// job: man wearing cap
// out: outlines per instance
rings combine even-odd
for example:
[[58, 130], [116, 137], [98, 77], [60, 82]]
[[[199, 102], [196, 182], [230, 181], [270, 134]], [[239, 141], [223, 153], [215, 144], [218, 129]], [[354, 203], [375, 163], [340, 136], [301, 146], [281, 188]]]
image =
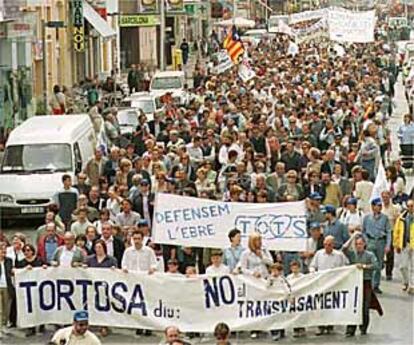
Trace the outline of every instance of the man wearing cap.
[[206, 274], [212, 275], [216, 275], [229, 274], [230, 272], [229, 267], [223, 264], [222, 261], [223, 252], [219, 249], [213, 249], [211, 252], [211, 264], [206, 270]]
[[365, 216], [363, 220], [362, 231], [367, 238], [367, 249], [375, 254], [378, 261], [378, 266], [374, 269], [372, 282], [374, 291], [376, 293], [381, 294], [382, 292], [379, 287], [380, 286], [381, 272], [384, 260], [384, 253], [388, 253], [390, 251], [391, 241], [391, 228], [389, 220], [387, 216], [381, 212], [382, 210], [382, 202], [381, 198], [374, 198], [371, 202], [372, 213]]
[[317, 192], [312, 192], [309, 196], [307, 204], [307, 223], [309, 224], [313, 222], [317, 222], [321, 223], [325, 222], [325, 216], [321, 209], [321, 200], [323, 199], [321, 195]]
[[323, 236], [320, 222], [315, 221], [310, 223], [309, 228], [310, 236], [307, 240], [307, 248], [305, 252], [301, 252], [300, 255], [303, 261], [304, 265], [304, 271], [308, 270], [312, 259], [317, 251], [323, 248]]
[[66, 327], [61, 329], [56, 332], [52, 338], [51, 342], [57, 345], [62, 344], [73, 345], [71, 344], [82, 345], [101, 345], [101, 343], [97, 336], [87, 329], [89, 325], [88, 318], [88, 311], [76, 311], [74, 314], [72, 326]]
[[342, 248], [343, 244], [349, 239], [349, 233], [347, 227], [340, 221], [336, 219], [336, 208], [331, 205], [325, 205], [325, 216], [326, 222], [324, 232], [324, 237], [333, 236], [335, 240], [334, 248], [338, 250]]

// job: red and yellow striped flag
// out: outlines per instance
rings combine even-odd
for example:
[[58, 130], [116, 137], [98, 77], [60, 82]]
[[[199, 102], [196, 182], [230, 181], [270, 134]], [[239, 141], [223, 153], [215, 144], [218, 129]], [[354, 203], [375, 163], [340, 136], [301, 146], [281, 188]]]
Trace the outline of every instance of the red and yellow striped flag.
[[233, 63], [237, 64], [240, 56], [245, 52], [244, 47], [237, 33], [237, 30], [234, 26], [225, 39], [223, 43], [223, 48], [226, 49]]

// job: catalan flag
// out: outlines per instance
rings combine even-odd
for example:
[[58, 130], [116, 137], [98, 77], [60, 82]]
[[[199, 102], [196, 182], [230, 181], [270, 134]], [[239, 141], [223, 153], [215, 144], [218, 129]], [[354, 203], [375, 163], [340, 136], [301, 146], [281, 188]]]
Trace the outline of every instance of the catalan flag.
[[234, 25], [223, 43], [223, 48], [226, 49], [233, 63], [237, 64], [240, 56], [245, 52], [244, 47], [238, 34], [237, 29]]

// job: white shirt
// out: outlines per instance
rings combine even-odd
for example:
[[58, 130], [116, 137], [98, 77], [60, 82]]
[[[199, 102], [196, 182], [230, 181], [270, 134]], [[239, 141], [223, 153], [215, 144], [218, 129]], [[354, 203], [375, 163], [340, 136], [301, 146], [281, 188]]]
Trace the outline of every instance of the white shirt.
[[344, 210], [344, 211], [341, 215], [341, 216], [339, 220], [343, 223], [348, 226], [358, 226], [362, 227], [363, 214], [361, 211], [357, 210], [353, 213], [349, 210]]
[[60, 344], [61, 341], [65, 341], [66, 345], [101, 345], [100, 341], [95, 334], [88, 330], [86, 331], [84, 335], [78, 336], [72, 334], [73, 326], [68, 326], [70, 327], [63, 328], [57, 331], [53, 336], [52, 341], [56, 344]]
[[149, 271], [151, 268], [155, 270], [157, 267], [157, 262], [156, 258], [155, 253], [152, 248], [143, 245], [140, 249], [136, 249], [134, 245], [125, 250], [122, 260], [122, 264], [121, 265], [122, 269], [126, 269], [130, 271], [136, 271], [140, 272], [145, 271]]
[[62, 267], [71, 267], [72, 265], [72, 261], [74, 254], [75, 250], [75, 246], [71, 249], [73, 250], [69, 250], [64, 246], [62, 249], [62, 250], [59, 262], [59, 266]]
[[4, 259], [1, 263], [0, 261], [0, 273], [1, 271], [0, 278], [0, 288], [7, 288], [6, 274], [5, 269], [5, 262]]
[[349, 264], [349, 262], [345, 255], [341, 252], [337, 250], [333, 250], [331, 254], [326, 253], [326, 249], [321, 249], [316, 252], [310, 265], [310, 271], [312, 272], [317, 271], [321, 271], [334, 268], [340, 267]]
[[102, 237], [102, 238], [105, 242], [107, 249], [107, 254], [111, 256], [114, 256], [113, 240], [113, 236], [111, 236], [107, 239], [106, 239]]
[[220, 266], [217, 267], [213, 265], [210, 265], [206, 270], [206, 274], [211, 275], [220, 275], [229, 274], [230, 272], [229, 267], [221, 263]]

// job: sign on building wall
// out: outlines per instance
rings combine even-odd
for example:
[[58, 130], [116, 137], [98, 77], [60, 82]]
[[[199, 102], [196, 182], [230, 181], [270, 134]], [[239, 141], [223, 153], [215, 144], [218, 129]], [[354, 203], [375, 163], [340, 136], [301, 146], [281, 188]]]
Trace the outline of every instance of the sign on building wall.
[[79, 52], [83, 52], [85, 48], [84, 26], [83, 5], [82, 0], [72, 0], [72, 13], [73, 35], [73, 46], [75, 51]]
[[172, 12], [182, 12], [184, 11], [184, 7], [183, 0], [167, 0], [167, 11]]
[[119, 21], [119, 26], [122, 27], [140, 27], [155, 26], [160, 24], [160, 20], [158, 16], [154, 15], [121, 15]]
[[158, 1], [156, 0], [140, 0], [139, 3], [139, 11], [142, 12], [156, 12], [157, 10], [157, 5]]

